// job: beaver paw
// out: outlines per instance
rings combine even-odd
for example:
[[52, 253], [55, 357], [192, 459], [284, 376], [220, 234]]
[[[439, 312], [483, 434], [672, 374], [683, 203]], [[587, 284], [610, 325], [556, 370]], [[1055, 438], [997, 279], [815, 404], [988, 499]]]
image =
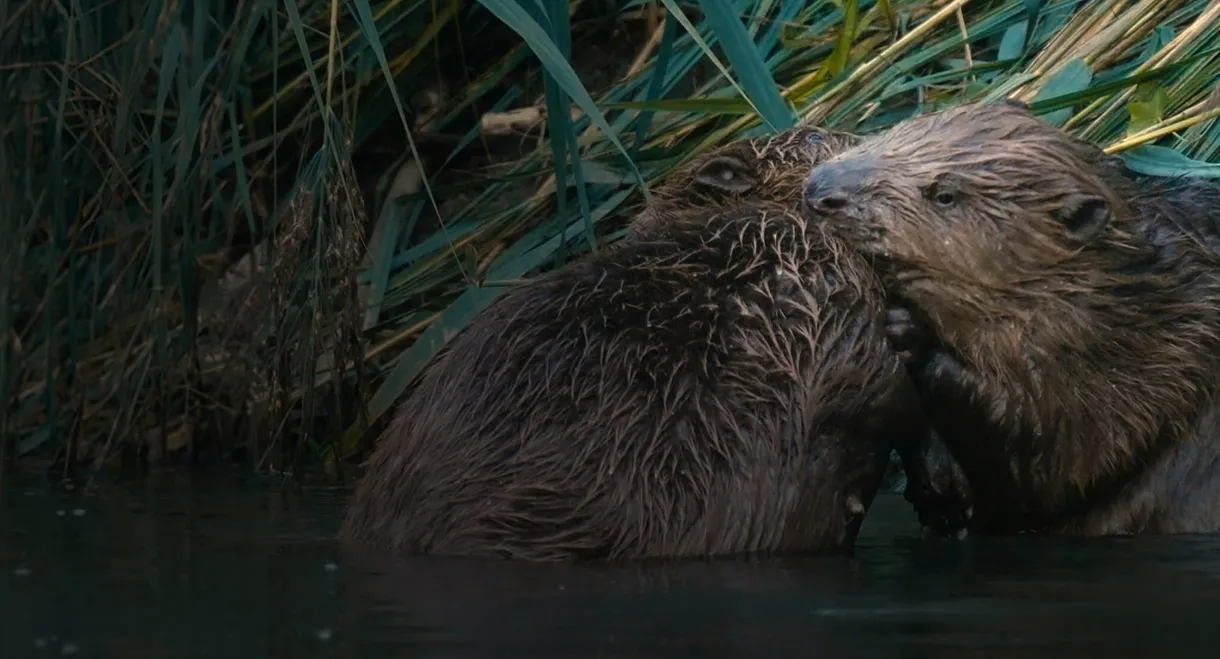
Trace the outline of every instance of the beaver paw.
[[918, 493], [907, 492], [906, 497], [915, 507], [920, 524], [925, 534], [946, 537], [964, 538], [974, 513], [969, 494], [954, 485], [946, 484], [939, 484]]
[[955, 356], [944, 350], [934, 350], [926, 356], [925, 362], [919, 371], [920, 381], [927, 383], [936, 383], [936, 386], [943, 387], [951, 385], [959, 389], [969, 390], [972, 385], [977, 384], [964, 364]]
[[975, 512], [974, 506], [969, 504], [969, 495], [949, 489], [945, 492], [932, 491], [923, 493], [918, 498], [908, 497], [911, 503], [915, 504], [915, 512], [919, 517], [919, 523], [927, 536], [966, 538], [966, 529], [970, 527], [970, 521]]
[[937, 434], [934, 433], [918, 457], [914, 457], [905, 465], [909, 475], [904, 498], [915, 507], [920, 523], [926, 533], [963, 538], [974, 513], [971, 489], [961, 468]]
[[886, 327], [886, 334], [894, 348], [906, 365], [914, 360], [917, 353], [917, 349], [922, 340], [922, 332], [911, 311], [905, 307], [893, 306], [887, 310]]

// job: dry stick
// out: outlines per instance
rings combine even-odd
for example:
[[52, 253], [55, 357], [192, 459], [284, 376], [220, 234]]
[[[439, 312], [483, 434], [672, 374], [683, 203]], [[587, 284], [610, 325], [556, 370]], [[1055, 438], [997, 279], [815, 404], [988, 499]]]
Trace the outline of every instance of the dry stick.
[[[1096, 15], [1082, 19], [1079, 25], [1070, 26], [1058, 34], [1054, 41], [1037, 57], [1031, 71], [1045, 80], [1050, 74], [1060, 69], [1078, 53], [1095, 70], [1107, 66], [1122, 55], [1131, 44], [1145, 37], [1161, 19], [1179, 6], [1183, 0], [1144, 0], [1136, 6], [1129, 8], [1115, 21], [1114, 16], [1118, 10], [1115, 5], [1110, 5]], [[1064, 128], [1069, 128], [1106, 101], [1102, 99], [1090, 104], [1085, 110], [1073, 116], [1065, 123]], [[1027, 101], [1038, 91], [1039, 87], [1030, 87], [1025, 83], [1025, 91], [1015, 96]], [[1106, 23], [1111, 24], [1098, 28]]]
[[[534, 127], [542, 127], [546, 117], [545, 107], [528, 107], [501, 113], [487, 113], [481, 119], [481, 128], [485, 134], [502, 134], [517, 130], [527, 130]], [[653, 52], [659, 45], [663, 32], [664, 22], [653, 31], [645, 45], [634, 60], [625, 77], [629, 77], [639, 72]], [[538, 189], [527, 202], [528, 208], [537, 208], [543, 200], [555, 193], [556, 182], [552, 173], [538, 185]], [[580, 144], [589, 140], [596, 128], [592, 122], [577, 139], [572, 148], [579, 149]], [[570, 106], [570, 116], [574, 122], [584, 114], [577, 106]]]
[[545, 109], [535, 106], [529, 106], [502, 112], [490, 112], [483, 114], [480, 118], [480, 130], [485, 135], [503, 135], [515, 132], [525, 132], [533, 129], [542, 124], [545, 118]]
[[[858, 84], [861, 78], [877, 69], [885, 67], [903, 51], [936, 27], [966, 4], [970, 0], [954, 0], [930, 16], [917, 27], [889, 46], [871, 60], [863, 64], [844, 80], [823, 94], [823, 98], [828, 98]], [[714, 141], [744, 128], [754, 119], [755, 115], [743, 115], [724, 128], [717, 131], [705, 138], [705, 143]], [[814, 124], [824, 119], [834, 107], [828, 99], [811, 107], [800, 120], [805, 124]], [[781, 94], [787, 98], [792, 94], [792, 90], [812, 84], [815, 78], [822, 74], [818, 71], [814, 71], [785, 88]], [[669, 139], [676, 140], [697, 129], [697, 121], [675, 131]]]
[[[1008, 96], [1028, 103], [1043, 89], [1043, 85], [1073, 60], [1079, 58], [1088, 63], [1108, 44], [1118, 40], [1136, 18], [1134, 13], [1122, 14], [1116, 21], [1114, 16], [1122, 11], [1113, 3], [1105, 7], [1095, 6], [1093, 12], [1082, 10], [1074, 16], [1071, 23], [1057, 34], [1047, 46], [1033, 60], [1027, 71], [1035, 76], [1019, 86]], [[1144, 0], [1144, 2], [1155, 2], [1158, 0]]]
[[[439, 319], [443, 312], [437, 312], [397, 332], [392, 336], [381, 343], [369, 349], [365, 354], [365, 358], [371, 358], [394, 348], [425, 329]], [[484, 271], [494, 258], [503, 249], [503, 245], [497, 245], [485, 260], [480, 269]], [[322, 382], [327, 381], [323, 378]]]
[[1207, 9], [1202, 12], [1188, 28], [1180, 33], [1147, 61], [1135, 70], [1138, 72], [1149, 69], [1162, 63], [1166, 60], [1173, 58], [1204, 30], [1212, 25], [1215, 20], [1220, 16], [1220, 0], [1212, 0]]
[[653, 30], [648, 40], [627, 71], [625, 78], [629, 78], [639, 73], [644, 67], [649, 57], [653, 51], [657, 49], [662, 38], [664, 31], [665, 20], [662, 18]]
[[[1119, 42], [1097, 58], [1095, 68], [1106, 65], [1119, 58], [1124, 51], [1136, 42], [1144, 38], [1165, 16], [1173, 11], [1181, 2], [1174, 3], [1160, 3], [1150, 10], [1145, 10], [1142, 5], [1131, 10], [1128, 14], [1135, 16], [1136, 20], [1125, 26], [1127, 30], [1125, 35]], [[1063, 126], [1064, 131], [1070, 129], [1083, 121], [1088, 115], [1107, 103], [1114, 103], [1127, 97], [1127, 91], [1117, 96], [1095, 99], [1079, 112], [1069, 118]], [[1112, 105], [1099, 116], [1084, 132], [1084, 135], [1096, 128], [1100, 121], [1104, 120], [1116, 105]], [[1157, 59], [1155, 55], [1152, 59], [1143, 63], [1136, 71], [1142, 71]]]
[[974, 65], [973, 63], [972, 52], [969, 42], [969, 32], [964, 17], [964, 13], [959, 5], [955, 13], [959, 30], [963, 40], [964, 57], [967, 69], [972, 69]]
[[[904, 50], [931, 31], [954, 14], [970, 0], [953, 0], [930, 16], [925, 21], [889, 46], [871, 60], [861, 65], [846, 79], [823, 94], [824, 99], [840, 94], [856, 85], [867, 76], [888, 65]], [[806, 122], [813, 123], [823, 120], [833, 108], [829, 101], [823, 101], [813, 106], [803, 117]], [[789, 88], [810, 83], [818, 72], [814, 72], [799, 80]], [[748, 115], [733, 123], [733, 128], [737, 129], [750, 119]]]
[[[503, 112], [492, 112], [484, 114], [480, 119], [481, 129], [484, 134], [506, 134], [516, 131], [528, 131], [544, 124], [546, 116], [545, 108], [532, 106]], [[402, 343], [437, 320], [441, 316], [439, 312], [400, 331], [382, 343], [369, 349], [366, 353], [366, 357], [373, 357]], [[648, 58], [658, 46], [663, 34], [664, 21], [654, 29], [647, 42], [629, 69], [627, 76], [635, 75], [642, 69]], [[556, 181], [552, 173], [538, 187], [527, 203], [532, 207], [540, 204], [542, 200], [554, 193]], [[575, 121], [583, 114], [577, 106], [570, 107], [571, 117]], [[595, 127], [590, 125], [577, 141], [585, 139]]]
[[[488, 112], [480, 117], [480, 130], [485, 135], [506, 135], [515, 132], [527, 133], [544, 127], [547, 114], [545, 107], [535, 106], [529, 106], [502, 112]], [[578, 108], [572, 107], [570, 111], [570, 116], [574, 121], [583, 115]]]
[[[1212, 0], [1208, 7], [1197, 17], [1193, 23], [1180, 33], [1160, 50], [1133, 71], [1133, 75], [1143, 73], [1152, 69], [1171, 59], [1184, 49], [1208, 27], [1220, 18], [1220, 0]], [[1133, 90], [1129, 88], [1109, 99], [1099, 99], [1087, 106], [1079, 113], [1065, 124], [1064, 129], [1069, 128], [1076, 123], [1075, 119], [1095, 110], [1104, 103], [1110, 103], [1109, 107], [1093, 120], [1085, 129], [1086, 133], [1094, 130], [1118, 107], [1132, 95]]]
[[[915, 28], [886, 48], [871, 60], [860, 66], [849, 77], [827, 92], [825, 96], [841, 93], [866, 75], [889, 64], [894, 58], [945, 20], [960, 13], [961, 8], [971, 0], [952, 0]], [[541, 124], [546, 114], [543, 109], [530, 107], [502, 113], [488, 113], [481, 118], [482, 130], [491, 135]], [[437, 319], [438, 313], [403, 330], [381, 344], [369, 350], [366, 355], [370, 357], [396, 346]], [[658, 45], [663, 29], [663, 25], [656, 28], [641, 53], [631, 67], [628, 76], [638, 72], [641, 64]], [[551, 174], [543, 181], [527, 203], [533, 205], [554, 192], [555, 180]], [[828, 112], [817, 113], [825, 106], [821, 103], [803, 117], [807, 122], [824, 117]], [[740, 130], [752, 117], [746, 115], [733, 122], [726, 131]], [[814, 73], [788, 87], [796, 87], [808, 82]], [[573, 120], [581, 115], [577, 109], [573, 109]], [[592, 125], [581, 135], [582, 140], [592, 129]]]
[[1160, 23], [1170, 13], [1178, 6], [1166, 4], [1150, 12], [1140, 14], [1135, 22], [1128, 30], [1126, 36], [1111, 47], [1100, 53], [1093, 63], [1095, 69], [1107, 68], [1126, 54], [1128, 50], [1141, 40]]
[[[706, 123], [706, 118], [689, 122], [675, 129], [663, 136], [655, 137], [650, 140], [645, 140], [644, 144], [650, 144], [664, 146], [670, 146], [680, 141]], [[750, 120], [750, 115], [746, 115], [726, 128], [716, 132], [703, 140], [705, 144], [741, 127]], [[713, 56], [713, 61], [721, 72], [731, 84], [736, 85], [728, 74], [726, 68], [719, 63]], [[653, 39], [659, 41], [659, 36], [664, 26], [656, 27], [657, 33], [653, 35]], [[650, 40], [649, 49], [654, 45]]]
[[1152, 127], [1122, 140], [1105, 148], [1106, 154], [1112, 154], [1150, 142], [1172, 133], [1220, 116], [1220, 108], [1213, 109], [1160, 127]]
[[[481, 118], [481, 129], [484, 134], [497, 135], [518, 131], [525, 132], [544, 125], [547, 114], [544, 106], [530, 106], [502, 112], [485, 113]], [[664, 21], [650, 33], [648, 40], [633, 61], [627, 72], [623, 77], [625, 79], [638, 74], [646, 64], [648, 59], [658, 46], [663, 35]], [[592, 124], [578, 137], [577, 144], [588, 140], [597, 127]], [[570, 105], [570, 117], [574, 122], [584, 115], [577, 105]]]
[[1027, 72], [1042, 79], [1061, 68], [1079, 52], [1086, 52], [1104, 29], [1098, 26], [1107, 22], [1117, 10], [1116, 3], [1112, 2], [1108, 6], [1094, 5], [1076, 12], [1065, 27], [1057, 32], [1044, 48], [1033, 58]]

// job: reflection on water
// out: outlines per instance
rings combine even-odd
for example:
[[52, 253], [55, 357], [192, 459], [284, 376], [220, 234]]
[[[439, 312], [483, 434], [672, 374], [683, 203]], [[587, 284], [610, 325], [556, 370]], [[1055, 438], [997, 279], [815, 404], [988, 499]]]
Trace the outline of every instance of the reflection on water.
[[58, 493], [40, 484], [9, 488], [0, 501], [0, 658], [64, 656], [141, 658], [238, 657], [519, 657], [533, 659], [560, 657], [954, 657], [1005, 658], [1213, 656], [1220, 641], [1220, 538], [1134, 539], [1087, 542], [1031, 539], [954, 543], [919, 540], [907, 504], [894, 494], [881, 497], [869, 517], [854, 558], [813, 558], [614, 567], [526, 566], [455, 559], [398, 559], [342, 551], [331, 542], [342, 493], [269, 491], [193, 475], [163, 486], [148, 484], [91, 498]]

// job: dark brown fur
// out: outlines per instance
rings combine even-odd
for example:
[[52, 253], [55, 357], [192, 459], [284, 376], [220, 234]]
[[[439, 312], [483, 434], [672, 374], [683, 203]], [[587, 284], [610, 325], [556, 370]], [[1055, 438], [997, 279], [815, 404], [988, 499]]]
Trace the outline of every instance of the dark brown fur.
[[775, 135], [739, 139], [701, 154], [668, 174], [661, 185], [653, 191], [651, 204], [633, 220], [636, 230], [675, 215], [689, 214], [692, 209], [729, 209], [764, 202], [800, 209], [802, 202], [803, 178], [812, 166], [858, 143], [862, 138], [852, 134], [811, 126], [800, 126]]
[[860, 250], [874, 255], [890, 289], [910, 309], [915, 323], [895, 326], [917, 339], [939, 341], [913, 363], [929, 415], [961, 466], [974, 496], [974, 527], [993, 532], [1046, 531], [1089, 535], [1220, 531], [1220, 264], [1214, 247], [1220, 210], [1220, 188], [1206, 181], [1139, 178], [1099, 150], [1040, 121], [1021, 105], [969, 105], [906, 122], [811, 170], [805, 199]]
[[347, 511], [340, 535], [345, 541], [399, 551], [540, 560], [690, 557], [751, 552], [835, 551], [849, 547], [875, 494], [891, 448], [924, 440], [926, 429], [912, 384], [885, 338], [881, 285], [864, 262], [789, 206], [761, 204], [724, 211], [693, 210], [640, 229], [637, 238], [539, 277], [495, 302], [453, 341], [426, 372], [417, 390], [402, 402], [372, 455]]
[[[801, 208], [804, 177], [811, 167], [860, 143], [864, 138], [854, 134], [808, 125], [802, 125], [775, 135], [740, 139], [701, 154], [670, 173], [653, 193], [653, 201], [632, 223], [637, 231], [673, 217], [687, 216], [699, 209], [717, 208], [722, 209], [740, 208], [763, 202], [795, 209]], [[969, 514], [969, 502], [951, 482], [931, 483], [933, 476], [958, 473], [934, 428], [930, 429], [927, 441], [899, 452], [906, 477], [905, 498], [917, 505], [923, 525], [951, 533], [963, 527]]]

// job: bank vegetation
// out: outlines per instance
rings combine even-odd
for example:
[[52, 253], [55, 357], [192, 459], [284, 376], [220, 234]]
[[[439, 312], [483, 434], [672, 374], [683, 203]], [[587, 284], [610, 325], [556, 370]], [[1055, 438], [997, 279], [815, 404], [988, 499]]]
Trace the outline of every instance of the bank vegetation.
[[18, 464], [64, 476], [131, 472], [151, 465], [239, 461], [264, 474], [345, 473], [430, 358], [486, 305], [521, 280], [624, 237], [623, 220], [647, 201], [646, 190], [685, 158], [737, 136], [777, 131], [804, 120], [867, 134], [908, 117], [965, 101], [1012, 96], [1029, 102], [1046, 120], [1103, 145], [1146, 173], [1219, 176], [1220, 112], [1220, 0], [478, 0], [206, 0], [151, 3], [14, 0], [0, 7], [0, 242], [0, 455], [8, 469]]

